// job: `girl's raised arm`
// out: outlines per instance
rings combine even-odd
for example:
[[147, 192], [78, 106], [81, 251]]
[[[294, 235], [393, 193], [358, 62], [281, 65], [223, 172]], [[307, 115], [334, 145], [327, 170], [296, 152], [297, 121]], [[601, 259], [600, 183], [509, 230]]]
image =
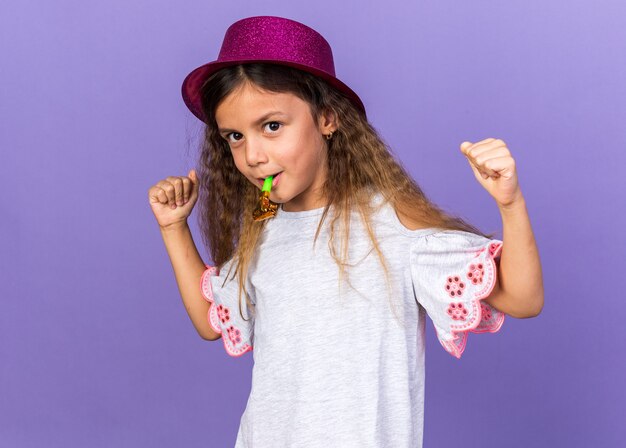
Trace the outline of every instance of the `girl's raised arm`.
[[198, 334], [205, 340], [214, 340], [218, 339], [222, 336], [211, 328], [208, 319], [208, 315], [211, 304], [201, 295], [200, 280], [206, 267], [197, 250], [187, 223], [187, 218], [191, 212], [198, 196], [198, 184], [195, 170], [190, 170], [189, 177], [181, 176], [170, 176], [151, 187], [149, 191], [150, 205], [155, 216], [173, 268], [180, 293], [186, 310]]

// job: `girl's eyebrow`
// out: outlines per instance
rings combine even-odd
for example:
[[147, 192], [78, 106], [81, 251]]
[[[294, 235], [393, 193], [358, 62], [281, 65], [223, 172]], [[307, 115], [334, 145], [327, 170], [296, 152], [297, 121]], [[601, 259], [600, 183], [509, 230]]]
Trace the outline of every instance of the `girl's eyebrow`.
[[[257, 125], [262, 123], [262, 122], [275, 115], [280, 115], [285, 116], [287, 115], [280, 111], [269, 111], [269, 112], [265, 114], [254, 122], [253, 121], [253, 125]], [[220, 133], [231, 132], [238, 132], [234, 129], [222, 128], [218, 128]]]

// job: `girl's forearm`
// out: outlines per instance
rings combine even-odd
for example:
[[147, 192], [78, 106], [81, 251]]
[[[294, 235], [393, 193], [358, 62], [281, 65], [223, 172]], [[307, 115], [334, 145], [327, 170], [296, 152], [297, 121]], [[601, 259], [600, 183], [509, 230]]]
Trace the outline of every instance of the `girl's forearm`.
[[206, 267], [195, 246], [189, 226], [186, 224], [169, 228], [160, 228], [161, 233], [173, 268], [180, 293], [186, 310], [197, 332], [203, 339], [212, 340], [219, 338], [219, 334], [212, 330], [208, 322], [208, 313], [210, 304], [202, 295], [200, 287], [200, 279]]
[[534, 237], [524, 198], [520, 197], [518, 201], [505, 207], [499, 207], [503, 223], [503, 242], [498, 271], [499, 287], [499, 293], [493, 297], [493, 306], [499, 310], [516, 318], [524, 318], [537, 316], [542, 311], [544, 300], [544, 295], [541, 265], [537, 246]]

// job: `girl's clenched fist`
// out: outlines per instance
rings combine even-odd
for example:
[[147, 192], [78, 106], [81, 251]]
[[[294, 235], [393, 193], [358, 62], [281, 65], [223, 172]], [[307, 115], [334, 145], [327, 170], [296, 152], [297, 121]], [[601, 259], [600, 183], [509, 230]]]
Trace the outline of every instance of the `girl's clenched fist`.
[[522, 196], [519, 184], [515, 162], [510, 151], [503, 140], [490, 138], [474, 143], [465, 141], [461, 144], [460, 149], [467, 159], [478, 181], [491, 195], [496, 200], [498, 207], [508, 207], [521, 200]]
[[170, 176], [158, 182], [148, 190], [148, 194], [150, 205], [158, 223], [161, 228], [166, 228], [175, 225], [185, 224], [187, 218], [190, 214], [198, 198], [198, 182], [195, 170], [193, 169], [189, 171], [188, 176]]

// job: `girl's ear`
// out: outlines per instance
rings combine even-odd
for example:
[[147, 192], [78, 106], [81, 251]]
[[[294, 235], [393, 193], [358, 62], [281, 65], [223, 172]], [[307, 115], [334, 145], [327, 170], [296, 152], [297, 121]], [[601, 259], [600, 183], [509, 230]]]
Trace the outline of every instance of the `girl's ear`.
[[336, 131], [338, 126], [337, 119], [336, 115], [332, 109], [326, 108], [320, 115], [319, 124], [320, 132], [325, 135], [331, 132]]

